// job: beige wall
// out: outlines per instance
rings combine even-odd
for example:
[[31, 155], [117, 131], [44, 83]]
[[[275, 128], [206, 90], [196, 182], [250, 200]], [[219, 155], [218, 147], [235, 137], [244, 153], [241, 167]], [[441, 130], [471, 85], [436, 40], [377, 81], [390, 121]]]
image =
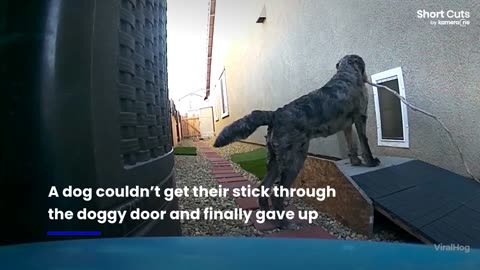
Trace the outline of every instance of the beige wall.
[[[225, 66], [230, 116], [215, 123], [217, 133], [226, 125], [256, 109], [273, 110], [304, 94], [322, 86], [335, 73], [335, 64], [343, 55], [353, 53], [361, 55], [366, 62], [369, 75], [397, 67], [402, 67], [407, 99], [416, 105], [435, 114], [444, 121], [460, 144], [468, 163], [476, 175], [480, 177], [480, 53], [479, 45], [480, 29], [480, 7], [477, 0], [461, 1], [414, 1], [372, 0], [368, 1], [352, 0], [247, 0], [243, 1], [227, 0], [217, 0], [212, 69], [212, 86], [217, 81], [221, 71]], [[409, 110], [410, 149], [403, 149], [377, 146], [376, 124], [373, 98], [371, 94], [369, 110], [368, 134], [374, 154], [413, 157], [465, 174], [458, 154], [445, 133], [437, 123], [423, 115]], [[470, 26], [431, 26], [428, 19], [416, 18], [417, 10], [437, 11], [443, 9], [467, 10], [471, 13]], [[342, 134], [328, 138], [312, 140], [310, 151], [319, 154], [345, 158], [345, 148]], [[265, 130], [264, 126], [247, 139], [252, 142], [264, 143]], [[266, 7], [267, 19], [263, 24], [255, 23], [264, 3]]]

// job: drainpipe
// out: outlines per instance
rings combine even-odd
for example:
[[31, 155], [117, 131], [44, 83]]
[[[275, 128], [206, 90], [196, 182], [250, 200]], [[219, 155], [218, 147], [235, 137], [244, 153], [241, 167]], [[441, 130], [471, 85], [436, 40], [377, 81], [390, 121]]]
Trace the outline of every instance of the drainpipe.
[[207, 100], [210, 94], [210, 86], [211, 68], [212, 52], [213, 40], [214, 30], [215, 12], [216, 0], [210, 0], [209, 9], [208, 31], [208, 36], [207, 57], [207, 64], [206, 85], [206, 94], [204, 100]]

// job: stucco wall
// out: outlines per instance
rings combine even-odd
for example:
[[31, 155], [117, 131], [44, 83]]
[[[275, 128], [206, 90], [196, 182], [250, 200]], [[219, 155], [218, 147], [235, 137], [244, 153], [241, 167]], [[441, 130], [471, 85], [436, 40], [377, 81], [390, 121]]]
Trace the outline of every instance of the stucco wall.
[[[212, 69], [212, 85], [216, 82], [221, 71], [225, 66], [230, 116], [215, 123], [217, 132], [226, 125], [255, 109], [273, 110], [302, 95], [322, 86], [335, 73], [335, 64], [343, 55], [352, 53], [359, 54], [366, 62], [369, 75], [402, 66], [407, 99], [414, 104], [437, 115], [444, 121], [458, 141], [473, 172], [480, 177], [480, 46], [480, 7], [477, 0], [464, 1], [434, 0], [427, 1], [359, 0], [308, 0], [303, 1], [285, 0], [217, 0]], [[374, 154], [414, 157], [454, 171], [461, 174], [465, 173], [458, 154], [445, 133], [437, 123], [423, 115], [408, 109], [410, 149], [403, 149], [377, 146], [376, 124], [373, 97], [371, 93], [369, 110], [368, 135]], [[428, 19], [417, 19], [417, 9], [431, 11], [464, 10], [470, 13], [470, 26], [431, 26]], [[312, 140], [310, 152], [339, 157], [346, 157], [343, 135], [339, 134], [328, 138]], [[247, 141], [264, 143], [265, 128], [259, 128]], [[266, 7], [267, 19], [263, 24], [255, 23], [264, 3]]]

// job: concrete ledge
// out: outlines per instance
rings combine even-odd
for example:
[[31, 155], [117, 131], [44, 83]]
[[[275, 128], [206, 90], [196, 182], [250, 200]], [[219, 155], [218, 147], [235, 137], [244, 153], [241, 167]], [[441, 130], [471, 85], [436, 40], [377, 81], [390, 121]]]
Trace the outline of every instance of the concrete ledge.
[[356, 166], [351, 166], [349, 159], [344, 159], [336, 162], [336, 164], [343, 174], [350, 177], [361, 174], [378, 170], [385, 168], [402, 164], [412, 160], [413, 159], [406, 158], [387, 156], [378, 156], [377, 158], [381, 161], [380, 165], [376, 167]]

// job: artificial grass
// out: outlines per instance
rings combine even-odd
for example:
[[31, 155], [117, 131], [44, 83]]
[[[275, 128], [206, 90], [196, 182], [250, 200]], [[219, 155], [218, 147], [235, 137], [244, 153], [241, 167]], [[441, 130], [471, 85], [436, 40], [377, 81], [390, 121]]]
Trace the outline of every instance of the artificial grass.
[[195, 156], [197, 155], [196, 151], [196, 147], [175, 147], [174, 150], [174, 155], [190, 155]]
[[265, 158], [260, 159], [247, 161], [245, 161], [238, 163], [243, 169], [251, 173], [256, 176], [259, 180], [263, 180], [265, 176], [267, 168], [266, 167], [266, 158]]
[[265, 148], [261, 148], [245, 153], [234, 154], [230, 157], [232, 161], [240, 165], [240, 167], [249, 172], [253, 174], [261, 180], [265, 177], [266, 171], [267, 153]]
[[235, 154], [231, 155], [231, 160], [236, 163], [253, 160], [262, 159], [262, 158], [265, 159], [267, 158], [267, 153], [266, 148], [264, 148], [262, 147], [249, 152]]

